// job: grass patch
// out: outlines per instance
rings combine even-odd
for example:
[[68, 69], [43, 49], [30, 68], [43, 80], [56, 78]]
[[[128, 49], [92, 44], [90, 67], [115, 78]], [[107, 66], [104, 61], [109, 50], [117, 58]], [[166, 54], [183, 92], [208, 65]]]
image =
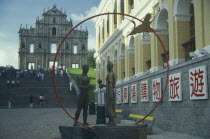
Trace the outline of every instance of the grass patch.
[[[95, 69], [89, 69], [88, 76], [89, 78], [90, 76], [90, 85], [92, 86], [89, 92], [90, 100], [93, 101], [94, 101], [95, 97], [95, 95], [93, 91], [94, 90], [96, 89], [96, 73]], [[80, 68], [70, 68], [72, 69], [68, 69], [68, 71], [72, 78], [75, 82], [78, 86], [78, 76], [82, 74], [82, 69]]]

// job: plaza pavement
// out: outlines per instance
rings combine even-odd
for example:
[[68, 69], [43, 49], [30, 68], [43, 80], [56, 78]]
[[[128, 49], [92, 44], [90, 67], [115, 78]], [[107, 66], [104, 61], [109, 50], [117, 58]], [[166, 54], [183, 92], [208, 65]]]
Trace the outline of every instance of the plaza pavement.
[[[32, 109], [26, 108], [23, 108], [19, 109], [0, 109], [0, 139], [60, 139], [61, 137], [59, 131], [58, 126], [69, 126], [73, 125], [73, 120], [71, 120], [65, 112], [60, 108], [40, 108]], [[148, 139], [202, 139], [200, 138], [191, 136], [183, 134], [180, 134], [172, 132], [162, 131], [156, 128], [154, 128], [156, 133], [153, 135], [148, 135]], [[90, 115], [89, 114], [88, 119], [89, 124], [95, 124], [96, 119], [96, 115]], [[70, 112], [73, 116], [74, 115], [76, 108], [72, 108], [67, 110]], [[82, 113], [80, 118], [82, 122]]]

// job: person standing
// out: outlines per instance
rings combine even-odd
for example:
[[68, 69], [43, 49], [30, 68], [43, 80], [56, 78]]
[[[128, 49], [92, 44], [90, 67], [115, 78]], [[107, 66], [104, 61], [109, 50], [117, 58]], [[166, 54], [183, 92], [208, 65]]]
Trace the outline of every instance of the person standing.
[[61, 77], [63, 77], [63, 70], [62, 67], [60, 73], [61, 71]]
[[29, 107], [32, 108], [33, 108], [33, 96], [31, 95], [29, 99]]
[[44, 105], [45, 97], [46, 96], [42, 95], [42, 107]]
[[15, 81], [13, 79], [11, 83], [12, 85], [11, 84], [12, 88], [15, 86]]
[[8, 109], [11, 109], [12, 102], [12, 98], [11, 95], [8, 99]]
[[41, 79], [40, 78], [40, 75], [38, 71], [37, 72], [37, 80]]
[[11, 81], [7, 80], [7, 88], [11, 87], [10, 86], [10, 82]]
[[[88, 105], [90, 100], [89, 99], [90, 80], [90, 79], [87, 74], [89, 70], [89, 69], [88, 65], [83, 65], [82, 67], [83, 73], [79, 76], [78, 81], [79, 81], [78, 85], [80, 90], [79, 99], [76, 112], [75, 115], [75, 119], [78, 120], [80, 115], [81, 110], [83, 109], [83, 123], [86, 125], [90, 125], [87, 122], [87, 117]], [[74, 126], [77, 126], [78, 125], [76, 121], [74, 122]]]
[[40, 106], [42, 106], [42, 95], [40, 93], [39, 100]]
[[44, 73], [41, 74], [42, 82], [44, 79]]
[[72, 83], [71, 79], [69, 84], [70, 88], [70, 91], [72, 91]]
[[19, 87], [20, 83], [20, 81], [21, 80], [17, 79], [16, 84], [17, 87]]
[[55, 69], [55, 76], [57, 76], [58, 72], [58, 65]]

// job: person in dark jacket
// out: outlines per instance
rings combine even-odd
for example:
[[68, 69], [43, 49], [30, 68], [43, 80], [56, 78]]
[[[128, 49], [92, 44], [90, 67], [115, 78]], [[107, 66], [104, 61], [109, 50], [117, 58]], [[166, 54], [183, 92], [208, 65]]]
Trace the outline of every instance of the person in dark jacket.
[[32, 108], [33, 108], [33, 96], [31, 95], [29, 99], [29, 107]]

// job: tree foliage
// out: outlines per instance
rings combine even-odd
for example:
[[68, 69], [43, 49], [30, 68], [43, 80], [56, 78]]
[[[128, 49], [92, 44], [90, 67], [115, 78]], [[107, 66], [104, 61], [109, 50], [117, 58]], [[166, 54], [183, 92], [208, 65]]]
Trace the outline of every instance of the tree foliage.
[[90, 49], [89, 51], [88, 49], [88, 62], [87, 62], [89, 66], [89, 67], [96, 68], [96, 64], [95, 61], [96, 61], [94, 57], [95, 50], [94, 49]]

